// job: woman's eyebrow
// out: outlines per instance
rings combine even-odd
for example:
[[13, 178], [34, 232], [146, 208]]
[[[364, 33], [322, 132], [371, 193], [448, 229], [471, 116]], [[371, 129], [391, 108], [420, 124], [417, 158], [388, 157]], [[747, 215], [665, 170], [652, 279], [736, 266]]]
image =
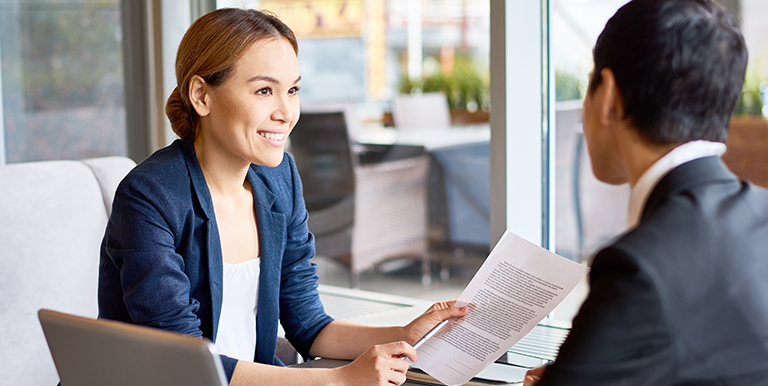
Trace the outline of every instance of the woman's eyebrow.
[[272, 83], [278, 83], [280, 82], [276, 79], [272, 77], [265, 75], [258, 75], [251, 78], [247, 81], [248, 83], [256, 81], [266, 81]]
[[[266, 81], [271, 83], [275, 83], [279, 84], [280, 82], [276, 79], [270, 76], [264, 75], [258, 75], [251, 78], [247, 81], [248, 83], [256, 81]], [[301, 81], [301, 76], [300, 76], [295, 80], [294, 79], [293, 84], [299, 83], [300, 79]]]

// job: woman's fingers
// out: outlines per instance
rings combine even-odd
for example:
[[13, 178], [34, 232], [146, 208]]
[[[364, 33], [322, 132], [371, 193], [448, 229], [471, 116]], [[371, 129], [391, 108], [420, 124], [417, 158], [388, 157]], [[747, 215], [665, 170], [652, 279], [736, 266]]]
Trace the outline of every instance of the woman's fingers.
[[451, 307], [455, 304], [456, 300], [451, 300], [449, 301], [442, 301], [434, 303], [427, 311], [427, 312], [450, 308]]
[[466, 312], [467, 307], [455, 307], [456, 300], [449, 301], [443, 301], [435, 303], [423, 314], [426, 315], [430, 315], [434, 318], [438, 318], [438, 323], [443, 320], [450, 318], [463, 316]]
[[414, 343], [436, 325], [446, 319], [457, 318], [465, 315], [467, 311], [467, 307], [455, 308], [455, 300], [450, 301], [444, 301], [435, 303], [423, 314], [414, 320], [406, 326], [406, 338], [410, 343]]
[[343, 368], [343, 384], [359, 386], [374, 385], [399, 385], [405, 382], [409, 363], [399, 357], [404, 356], [412, 360], [416, 360], [416, 352], [410, 345], [404, 342], [394, 342], [389, 344], [378, 345], [371, 348], [364, 353], [353, 362]]
[[455, 318], [460, 317], [465, 315], [469, 307], [457, 307], [451, 306], [433, 311], [435, 316], [439, 318], [440, 321], [451, 318]]
[[414, 363], [417, 359], [417, 354], [415, 349], [409, 344], [405, 342], [401, 341], [399, 342], [395, 342], [380, 346], [390, 350], [392, 350], [387, 352], [389, 355], [399, 363], [404, 370], [407, 370], [410, 364], [401, 358], [401, 357], [405, 356]]

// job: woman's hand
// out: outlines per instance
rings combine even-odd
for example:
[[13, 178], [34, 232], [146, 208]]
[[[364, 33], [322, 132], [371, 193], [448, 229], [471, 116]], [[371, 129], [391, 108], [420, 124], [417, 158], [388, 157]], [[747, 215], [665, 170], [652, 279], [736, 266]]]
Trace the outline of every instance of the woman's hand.
[[536, 385], [543, 375], [546, 369], [546, 366], [540, 366], [527, 371], [524, 381], [524, 386], [532, 386]]
[[406, 381], [406, 373], [409, 367], [409, 362], [399, 357], [403, 355], [407, 356], [410, 360], [415, 361], [417, 357], [416, 352], [408, 343], [402, 341], [373, 346], [350, 364], [336, 369], [340, 385], [359, 386], [367, 386], [400, 385]]
[[454, 307], [455, 300], [451, 301], [444, 301], [433, 304], [425, 313], [415, 319], [405, 327], [406, 339], [408, 343], [413, 344], [437, 324], [446, 319], [462, 317], [467, 314], [467, 307]]

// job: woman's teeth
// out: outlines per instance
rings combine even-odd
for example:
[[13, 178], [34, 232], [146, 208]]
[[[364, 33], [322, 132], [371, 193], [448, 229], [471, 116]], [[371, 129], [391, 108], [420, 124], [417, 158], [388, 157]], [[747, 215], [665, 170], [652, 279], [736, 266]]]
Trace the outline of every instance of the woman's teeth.
[[272, 140], [282, 140], [285, 136], [285, 134], [259, 132], [258, 134], [267, 139]]

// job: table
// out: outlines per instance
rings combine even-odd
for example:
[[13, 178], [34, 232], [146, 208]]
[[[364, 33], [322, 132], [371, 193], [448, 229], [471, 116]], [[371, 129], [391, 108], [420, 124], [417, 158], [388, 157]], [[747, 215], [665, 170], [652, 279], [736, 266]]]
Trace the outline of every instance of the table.
[[[426, 300], [325, 285], [319, 285], [318, 292], [328, 314], [335, 318], [376, 326], [404, 325], [425, 311], [433, 303]], [[512, 364], [529, 368], [540, 366], [554, 359], [560, 346], [567, 336], [570, 326], [568, 322], [547, 319], [538, 325], [527, 335], [508, 351], [505, 357], [499, 358], [498, 362]], [[322, 358], [302, 363], [295, 366], [309, 368], [329, 368], [346, 365], [349, 361]], [[477, 384], [501, 384], [497, 382], [477, 382]], [[417, 385], [420, 383], [406, 382], [405, 385]]]
[[[334, 368], [346, 365], [351, 362], [347, 360], [325, 359], [317, 359], [292, 366], [290, 367], [311, 368]], [[473, 380], [466, 386], [485, 385], [495, 385], [499, 386], [508, 385], [520, 385], [520, 383], [504, 383], [481, 380]], [[416, 386], [433, 385], [430, 383], [425, 383], [409, 380], [402, 384], [405, 386]]]
[[319, 284], [318, 289], [319, 295], [327, 314], [335, 319], [340, 319], [373, 326], [388, 326], [405, 325], [426, 311], [434, 303], [426, 300], [348, 288]]
[[490, 124], [478, 124], [480, 125], [452, 126], [443, 128], [397, 129], [389, 127], [375, 126], [362, 127], [352, 135], [355, 142], [366, 145], [401, 145], [420, 146], [429, 152], [439, 149], [453, 146], [480, 143], [488, 143], [490, 139]]
[[379, 126], [365, 126], [352, 133], [353, 138], [356, 143], [363, 146], [418, 147], [430, 154], [433, 159], [433, 166], [430, 171], [429, 192], [429, 210], [430, 224], [440, 230], [442, 236], [438, 242], [448, 241], [452, 246], [474, 246], [488, 249], [490, 245], [490, 124], [479, 124], [477, 125], [399, 129]]

